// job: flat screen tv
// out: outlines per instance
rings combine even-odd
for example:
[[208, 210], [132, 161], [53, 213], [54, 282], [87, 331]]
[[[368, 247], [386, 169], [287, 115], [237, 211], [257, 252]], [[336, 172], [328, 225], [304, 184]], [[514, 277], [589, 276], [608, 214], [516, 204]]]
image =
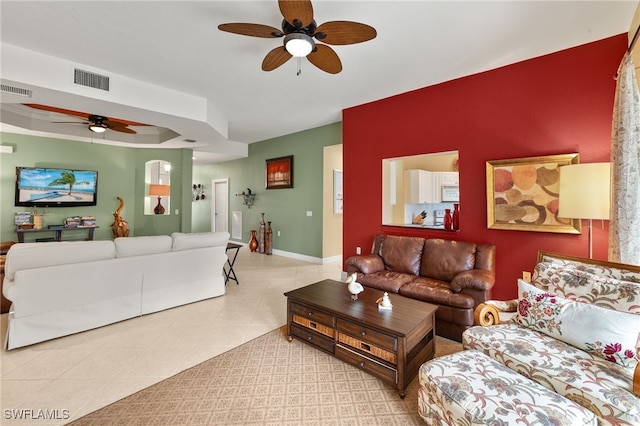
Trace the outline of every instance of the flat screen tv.
[[97, 191], [98, 175], [97, 171], [75, 170], [55, 168], [16, 167], [15, 206], [42, 207], [60, 207], [95, 206], [97, 202]]

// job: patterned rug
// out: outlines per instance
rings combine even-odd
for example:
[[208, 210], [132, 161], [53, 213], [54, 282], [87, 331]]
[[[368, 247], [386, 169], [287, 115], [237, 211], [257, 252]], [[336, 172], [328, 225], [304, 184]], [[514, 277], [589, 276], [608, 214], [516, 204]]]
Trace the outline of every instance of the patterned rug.
[[[418, 377], [414, 379], [407, 389], [407, 396], [402, 400], [395, 389], [372, 376], [298, 340], [287, 342], [286, 327], [282, 327], [211, 359], [72, 422], [72, 426], [141, 425], [296, 425], [420, 425], [425, 423], [417, 414]], [[462, 350], [459, 343], [436, 337], [436, 357]]]

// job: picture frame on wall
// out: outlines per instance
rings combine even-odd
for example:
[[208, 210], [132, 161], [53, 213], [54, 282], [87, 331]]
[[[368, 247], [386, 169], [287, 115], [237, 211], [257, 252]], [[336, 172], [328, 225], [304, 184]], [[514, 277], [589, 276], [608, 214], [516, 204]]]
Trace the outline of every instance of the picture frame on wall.
[[561, 166], [579, 163], [579, 153], [566, 154], [492, 161], [486, 161], [487, 221], [487, 228], [492, 229], [581, 234], [581, 219], [558, 218], [559, 190], [559, 170]]
[[266, 189], [276, 189], [293, 188], [293, 155], [265, 160], [266, 162], [265, 175]]

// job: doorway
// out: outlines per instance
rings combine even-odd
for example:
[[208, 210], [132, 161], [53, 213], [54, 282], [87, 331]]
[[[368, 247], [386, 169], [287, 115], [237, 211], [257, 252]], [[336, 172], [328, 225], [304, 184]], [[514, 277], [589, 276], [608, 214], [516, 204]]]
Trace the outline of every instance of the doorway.
[[213, 195], [211, 198], [211, 228], [212, 232], [220, 232], [224, 231], [228, 232], [228, 178], [212, 180]]

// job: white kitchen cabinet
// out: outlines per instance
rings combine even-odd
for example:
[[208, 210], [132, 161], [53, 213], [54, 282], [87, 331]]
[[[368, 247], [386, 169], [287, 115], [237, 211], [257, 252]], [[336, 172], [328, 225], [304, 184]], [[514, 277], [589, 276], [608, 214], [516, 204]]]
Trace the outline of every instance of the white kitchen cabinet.
[[405, 204], [416, 204], [435, 203], [435, 189], [434, 181], [433, 177], [434, 173], [428, 171], [416, 169], [411, 169], [409, 170], [405, 170], [404, 177], [404, 200]]
[[455, 186], [459, 185], [459, 173], [457, 172], [437, 172], [440, 176], [440, 182], [441, 186]]
[[458, 186], [459, 184], [459, 177], [458, 172], [434, 172], [432, 177], [434, 192], [433, 199], [435, 203], [440, 203], [444, 202], [443, 197], [443, 187]]

